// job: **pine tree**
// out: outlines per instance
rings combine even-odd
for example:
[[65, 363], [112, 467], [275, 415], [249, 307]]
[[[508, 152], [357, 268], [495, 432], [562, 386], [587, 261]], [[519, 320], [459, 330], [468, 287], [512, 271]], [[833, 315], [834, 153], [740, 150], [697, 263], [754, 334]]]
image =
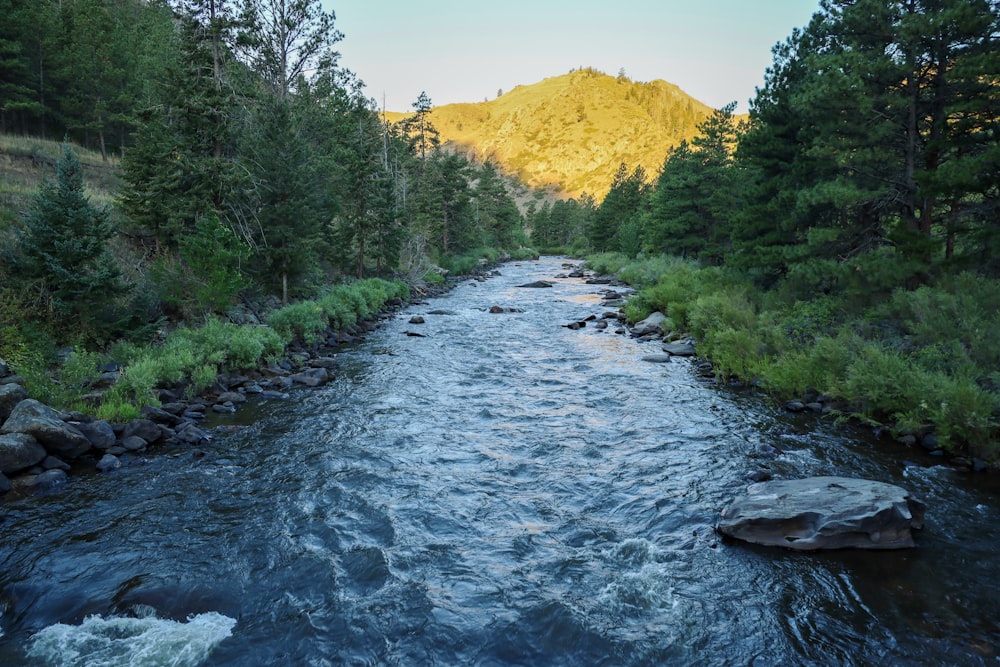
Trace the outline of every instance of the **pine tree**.
[[116, 263], [110, 254], [108, 244], [115, 232], [108, 209], [91, 204], [85, 193], [81, 166], [74, 152], [68, 144], [63, 144], [63, 157], [56, 163], [56, 179], [44, 183], [35, 196], [14, 246], [6, 252], [12, 278], [25, 288], [36, 290], [48, 303], [53, 315], [62, 320], [53, 324], [63, 332], [79, 326], [85, 337], [101, 338], [109, 333], [104, 320], [108, 309], [127, 291]]

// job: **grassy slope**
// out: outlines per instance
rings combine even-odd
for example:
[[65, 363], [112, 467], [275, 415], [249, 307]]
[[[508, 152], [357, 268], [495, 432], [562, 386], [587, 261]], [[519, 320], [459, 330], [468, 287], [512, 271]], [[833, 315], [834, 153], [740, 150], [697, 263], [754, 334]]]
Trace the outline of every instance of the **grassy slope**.
[[[631, 169], [640, 164], [651, 178], [657, 173], [669, 149], [695, 136], [697, 126], [713, 109], [686, 95], [679, 87], [661, 80], [646, 83], [620, 79], [590, 70], [579, 70], [569, 74], [548, 78], [536, 84], [517, 87], [493, 101], [435, 107], [431, 118], [443, 141], [481, 157], [490, 157], [529, 186], [538, 187], [556, 186], [566, 195], [576, 196], [586, 191], [599, 199], [607, 192], [620, 162], [625, 162]], [[388, 114], [389, 120], [398, 121], [403, 114]]]
[[[42, 182], [55, 177], [55, 164], [62, 154], [61, 142], [17, 135], [0, 135], [0, 232], [9, 225], [28, 204]], [[73, 148], [82, 165], [87, 193], [95, 203], [110, 204], [118, 187], [117, 171], [118, 161], [115, 157], [104, 163], [99, 153], [74, 145]]]

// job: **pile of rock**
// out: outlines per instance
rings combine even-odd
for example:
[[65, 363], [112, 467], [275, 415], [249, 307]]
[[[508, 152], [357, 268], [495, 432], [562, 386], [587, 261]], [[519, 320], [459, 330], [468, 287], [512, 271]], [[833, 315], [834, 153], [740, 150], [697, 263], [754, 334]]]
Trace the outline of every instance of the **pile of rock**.
[[77, 413], [60, 412], [31, 398], [19, 383], [0, 384], [0, 493], [5, 493], [13, 487], [9, 475], [17, 475], [18, 484], [28, 488], [47, 488], [63, 482], [72, 464], [95, 461], [97, 469], [105, 471], [120, 467], [122, 455], [144, 451], [150, 446], [171, 443], [196, 445], [209, 439], [209, 435], [195, 424], [195, 420], [189, 417], [181, 417], [166, 410], [149, 407], [143, 411], [143, 417], [123, 424], [113, 424]]
[[[338, 365], [328, 346], [314, 351], [293, 347], [288, 357], [274, 365], [240, 374], [218, 376], [212, 387], [198, 398], [184, 399], [181, 391], [166, 389], [159, 390], [160, 407], [146, 406], [141, 411], [141, 418], [122, 424], [113, 424], [78, 412], [62, 412], [29, 397], [23, 379], [11, 373], [8, 365], [0, 359], [0, 493], [6, 493], [13, 487], [12, 478], [24, 489], [48, 488], [64, 482], [71, 466], [94, 466], [102, 472], [114, 470], [135, 454], [145, 452], [152, 446], [175, 445], [195, 446], [210, 440], [210, 434], [199, 426], [209, 412], [234, 413], [251, 398], [272, 399], [288, 398], [292, 386], [316, 387], [330, 382]], [[344, 336], [352, 338], [367, 331], [366, 324], [361, 324], [352, 335], [345, 332]]]

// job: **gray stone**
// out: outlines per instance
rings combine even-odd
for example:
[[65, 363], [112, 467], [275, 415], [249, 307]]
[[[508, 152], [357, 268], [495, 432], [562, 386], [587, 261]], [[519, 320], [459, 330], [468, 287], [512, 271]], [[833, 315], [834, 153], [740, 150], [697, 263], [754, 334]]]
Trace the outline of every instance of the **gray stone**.
[[197, 445], [210, 440], [211, 438], [209, 434], [196, 426], [189, 424], [177, 430], [177, 438], [180, 442], [191, 445]]
[[12, 486], [10, 480], [4, 475], [0, 472], [0, 495], [5, 494], [11, 490]]
[[0, 378], [6, 377], [11, 374], [8, 363], [1, 359], [0, 360]]
[[516, 286], [522, 288], [549, 288], [553, 287], [554, 283], [544, 280], [540, 280], [529, 283]]
[[121, 462], [117, 457], [112, 454], [105, 454], [96, 465], [97, 469], [102, 472], [108, 472], [118, 468], [121, 466]]
[[668, 318], [662, 312], [654, 312], [643, 320], [635, 324], [632, 329], [633, 336], [640, 337], [655, 334], [663, 335]]
[[0, 473], [10, 473], [25, 469], [35, 465], [44, 460], [46, 456], [46, 450], [31, 435], [20, 433], [0, 435]]
[[72, 459], [91, 449], [92, 444], [76, 426], [67, 424], [55, 410], [33, 399], [25, 399], [18, 404], [0, 430], [0, 434], [19, 433], [26, 433], [32, 436], [50, 453]]
[[49, 455], [41, 462], [42, 467], [47, 470], [58, 469], [69, 472], [70, 468], [69, 464], [68, 464], [57, 457]]
[[114, 445], [117, 439], [113, 429], [108, 422], [100, 420], [94, 420], [96, 421], [82, 422], [74, 426], [91, 442], [94, 448], [105, 450]]
[[339, 363], [335, 358], [331, 357], [320, 356], [309, 361], [308, 366], [315, 368], [324, 368], [328, 370], [334, 370], [339, 367]]
[[653, 363], [669, 363], [671, 360], [671, 356], [668, 354], [657, 354], [655, 355], [649, 355], [642, 357], [642, 361]]
[[148, 444], [147, 440], [135, 435], [133, 435], [122, 439], [121, 446], [128, 451], [139, 451], [145, 448]]
[[161, 438], [163, 434], [160, 428], [155, 422], [150, 419], [136, 419], [127, 423], [124, 427], [120, 436], [123, 441], [132, 436], [138, 436], [150, 444], [156, 442]]
[[409, 324], [425, 324], [425, 319], [421, 316], [417, 315], [413, 315], [409, 320]]
[[31, 488], [40, 489], [48, 489], [64, 483], [68, 477], [65, 471], [58, 469], [52, 469], [44, 472], [36, 476], [28, 482], [27, 486]]
[[182, 421], [178, 414], [173, 412], [147, 405], [141, 409], [141, 413], [144, 418], [158, 424], [164, 424], [170, 426], [175, 426]]
[[674, 356], [687, 357], [695, 356], [696, 352], [694, 344], [689, 341], [684, 341], [682, 342], [678, 342], [666, 344], [662, 346], [663, 351]]
[[291, 380], [296, 383], [311, 387], [316, 387], [329, 381], [331, 377], [328, 371], [324, 368], [314, 368], [298, 373], [291, 376]]
[[922, 528], [925, 508], [923, 503], [901, 487], [881, 482], [839, 477], [816, 477], [796, 480], [769, 481], [751, 485], [747, 490], [747, 495], [735, 500], [723, 510], [718, 529], [723, 534], [752, 543], [801, 550], [852, 548], [871, 549], [895, 549], [915, 546], [911, 530]]
[[29, 397], [26, 391], [20, 384], [2, 384], [0, 387], [0, 424], [4, 423], [18, 403]]
[[272, 390], [265, 390], [261, 395], [263, 399], [274, 400], [281, 400], [290, 398], [290, 394], [283, 392]]
[[247, 398], [245, 394], [238, 392], [229, 391], [223, 393], [218, 396], [217, 402], [223, 404], [228, 403], [239, 404], [247, 402]]

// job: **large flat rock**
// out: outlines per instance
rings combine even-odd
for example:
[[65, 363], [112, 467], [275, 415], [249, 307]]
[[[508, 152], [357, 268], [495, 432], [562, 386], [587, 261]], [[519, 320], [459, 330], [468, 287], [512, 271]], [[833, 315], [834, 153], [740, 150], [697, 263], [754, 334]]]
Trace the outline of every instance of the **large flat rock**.
[[736, 499], [723, 510], [718, 528], [723, 534], [752, 543], [802, 550], [853, 548], [870, 549], [890, 549], [914, 547], [912, 529], [922, 528], [925, 505], [903, 488], [882, 482], [839, 477], [814, 477], [795, 480], [776, 480], [750, 485], [745, 496]]

